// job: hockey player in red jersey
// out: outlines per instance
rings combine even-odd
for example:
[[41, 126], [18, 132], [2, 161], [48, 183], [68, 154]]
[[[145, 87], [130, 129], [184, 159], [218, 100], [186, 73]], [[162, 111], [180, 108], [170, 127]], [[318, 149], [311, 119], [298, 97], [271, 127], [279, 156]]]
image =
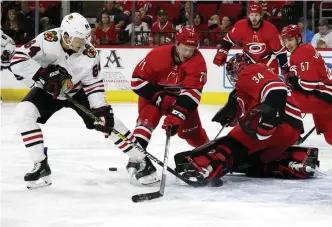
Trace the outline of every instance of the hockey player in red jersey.
[[[197, 49], [199, 40], [198, 36], [195, 30], [183, 26], [175, 35], [176, 43], [157, 47], [148, 53], [146, 57], [139, 62], [133, 73], [131, 84], [133, 91], [139, 96], [138, 105], [138, 109], [139, 115], [134, 133], [135, 137], [145, 149], [148, 145], [153, 131], [157, 126], [162, 116], [165, 115], [166, 117], [162, 125], [162, 129], [171, 128], [171, 135], [177, 134], [180, 138], [185, 139], [189, 145], [196, 147], [201, 145], [208, 141], [207, 135], [202, 126], [197, 108], [200, 102], [202, 91], [207, 79], [207, 69], [205, 61], [200, 51]], [[135, 161], [131, 158], [127, 166], [129, 172], [135, 172]], [[136, 174], [136, 179], [140, 175], [139, 170]], [[151, 171], [157, 171], [152, 165]]]
[[317, 133], [323, 133], [325, 138], [326, 142], [332, 145], [332, 123], [330, 119], [332, 115], [332, 72], [327, 68], [323, 59], [318, 51], [311, 45], [302, 43], [302, 37], [300, 29], [297, 25], [290, 25], [282, 29], [281, 36], [288, 50], [291, 54], [290, 59], [290, 67], [291, 71], [284, 77], [286, 82], [292, 90], [292, 94], [299, 104], [302, 113], [312, 113]]
[[221, 67], [226, 61], [229, 49], [240, 42], [242, 43], [243, 52], [252, 63], [261, 63], [268, 64], [274, 71], [274, 73], [278, 74], [278, 65], [277, 58], [283, 71], [288, 71], [287, 62], [286, 49], [282, 45], [279, 36], [279, 34], [275, 26], [268, 21], [262, 19], [262, 13], [263, 11], [261, 6], [257, 4], [251, 4], [248, 9], [248, 18], [236, 22], [232, 30], [227, 33], [218, 47], [218, 51], [214, 58], [213, 63]]
[[[308, 173], [304, 161], [308, 158], [307, 150], [303, 149], [296, 150], [292, 149], [287, 156], [284, 156], [285, 151], [296, 142], [303, 130], [301, 118], [301, 113], [294, 100], [283, 81], [267, 66], [261, 63], [255, 64], [246, 64], [251, 60], [245, 60], [243, 54], [236, 54], [227, 64], [226, 69], [229, 80], [235, 85], [235, 89], [230, 95], [228, 102], [225, 107], [218, 112], [214, 120], [224, 125], [235, 126], [228, 135], [210, 142], [192, 151], [180, 153], [174, 156], [177, 166], [176, 170], [189, 179], [193, 177], [202, 183], [213, 182], [216, 178], [220, 177], [233, 170], [250, 155], [256, 154], [259, 156], [258, 163], [260, 172], [253, 174], [261, 176], [266, 176], [263, 171], [270, 173], [278, 172], [282, 175], [299, 178], [306, 178], [312, 173]], [[273, 171], [266, 170], [270, 163], [273, 164]], [[280, 159], [279, 163], [274, 162]]]

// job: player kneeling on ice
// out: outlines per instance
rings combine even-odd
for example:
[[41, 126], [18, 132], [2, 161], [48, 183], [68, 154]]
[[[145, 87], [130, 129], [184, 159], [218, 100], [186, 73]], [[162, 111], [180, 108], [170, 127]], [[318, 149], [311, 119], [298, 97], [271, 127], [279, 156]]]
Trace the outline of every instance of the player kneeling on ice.
[[[197, 108], [200, 102], [202, 90], [207, 78], [207, 70], [205, 61], [201, 53], [198, 49], [199, 38], [195, 30], [187, 27], [182, 27], [175, 35], [176, 44], [165, 45], [157, 47], [150, 51], [147, 55], [136, 67], [133, 73], [131, 84], [133, 91], [139, 96], [138, 105], [139, 114], [136, 127], [134, 131], [134, 135], [143, 148], [147, 147], [153, 132], [162, 117], [166, 116], [162, 126], [163, 129], [171, 128], [171, 136], [177, 135], [193, 147], [200, 146], [209, 140], [202, 126]], [[146, 156], [145, 160], [147, 167], [143, 168], [137, 164], [137, 159], [131, 157], [127, 166], [128, 172], [134, 173], [138, 180], [143, 176], [157, 171], [150, 161]]]
[[290, 71], [285, 76], [285, 81], [286, 83], [292, 91], [292, 95], [296, 100], [302, 113], [308, 113], [312, 114], [316, 129], [318, 134], [323, 133], [326, 141], [328, 144], [332, 145], [332, 122], [330, 119], [332, 115], [332, 71], [328, 69], [320, 53], [310, 44], [302, 44], [302, 36], [300, 28], [296, 25], [290, 25], [282, 29], [281, 36], [289, 52], [291, 53], [290, 58]]
[[[103, 80], [100, 74], [100, 62], [98, 53], [88, 40], [91, 34], [91, 29], [86, 19], [81, 15], [77, 13], [73, 13], [64, 17], [60, 28], [49, 30], [41, 34], [17, 50], [10, 64], [10, 69], [16, 77], [20, 77], [23, 83], [32, 88], [22, 101], [17, 106], [17, 117], [23, 141], [27, 149], [34, 164], [33, 170], [25, 175], [24, 179], [28, 184], [28, 188], [50, 185], [51, 181], [49, 177], [51, 173], [46, 152], [44, 152], [44, 148], [43, 133], [38, 123], [44, 124], [56, 112], [63, 108], [72, 108], [83, 120], [88, 129], [95, 129], [104, 133], [106, 138], [108, 137], [125, 152], [129, 155], [141, 156], [141, 152], [133, 147], [125, 145], [119, 137], [113, 133], [111, 133], [113, 128], [134, 141], [134, 137], [121, 121], [114, 117], [112, 107], [105, 102], [105, 93]], [[78, 102], [86, 108], [91, 109], [97, 117], [101, 118], [102, 122], [95, 122], [76, 106], [66, 99], [63, 93], [73, 97]]]
[[249, 64], [242, 54], [237, 54], [229, 60], [226, 67], [228, 79], [236, 87], [231, 93], [227, 104], [216, 115], [213, 120], [218, 122], [225, 126], [230, 126], [234, 127], [227, 136], [222, 137], [212, 141], [192, 151], [184, 152], [175, 155], [176, 170], [189, 179], [197, 181], [207, 182], [212, 181], [234, 170], [250, 156], [254, 154], [259, 156], [254, 164], [255, 170], [253, 171], [256, 176], [265, 176], [271, 172], [265, 173], [266, 167], [275, 161], [279, 160], [273, 171], [278, 171], [281, 175], [299, 178], [306, 178], [312, 175], [310, 168], [306, 168], [306, 162], [308, 155], [306, 149], [290, 149], [287, 157], [284, 157], [285, 151], [296, 142], [303, 130], [303, 125], [301, 119], [301, 113], [299, 109], [296, 105], [293, 98], [283, 82], [269, 67], [264, 64]]

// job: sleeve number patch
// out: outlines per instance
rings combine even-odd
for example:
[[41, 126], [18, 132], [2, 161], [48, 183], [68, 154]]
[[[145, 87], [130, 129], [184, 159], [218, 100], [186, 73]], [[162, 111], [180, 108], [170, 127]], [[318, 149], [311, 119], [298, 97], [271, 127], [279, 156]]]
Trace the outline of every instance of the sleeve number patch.
[[99, 75], [100, 69], [100, 64], [96, 64], [93, 68], [93, 77], [97, 77]]
[[25, 44], [24, 47], [27, 49], [29, 49], [28, 55], [32, 58], [41, 50], [41, 48], [37, 46], [31, 46], [36, 43], [36, 40], [31, 40], [31, 41]]

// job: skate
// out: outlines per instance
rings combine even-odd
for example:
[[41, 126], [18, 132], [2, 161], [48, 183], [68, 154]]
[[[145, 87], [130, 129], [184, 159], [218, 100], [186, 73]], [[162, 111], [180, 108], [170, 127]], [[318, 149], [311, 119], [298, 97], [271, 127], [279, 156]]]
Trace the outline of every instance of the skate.
[[29, 189], [33, 189], [48, 186], [52, 184], [51, 177], [50, 179], [51, 170], [48, 164], [48, 159], [46, 155], [46, 158], [40, 162], [34, 164], [34, 168], [28, 173], [24, 176], [24, 181], [27, 182], [27, 188]]
[[138, 161], [130, 158], [126, 168], [131, 177], [135, 176], [138, 181], [143, 185], [147, 185], [159, 182], [159, 178], [156, 173], [156, 169], [149, 158], [145, 157], [143, 161]]

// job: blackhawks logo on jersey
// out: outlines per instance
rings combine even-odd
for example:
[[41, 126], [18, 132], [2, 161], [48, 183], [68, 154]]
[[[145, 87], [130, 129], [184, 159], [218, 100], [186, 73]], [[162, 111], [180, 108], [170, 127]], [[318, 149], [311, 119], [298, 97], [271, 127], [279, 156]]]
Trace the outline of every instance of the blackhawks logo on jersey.
[[55, 31], [48, 31], [44, 33], [44, 38], [45, 40], [50, 42], [54, 42], [58, 41], [57, 32]]
[[83, 54], [88, 56], [90, 58], [95, 58], [97, 54], [97, 53], [96, 49], [91, 46], [87, 44], [86, 46], [85, 44], [85, 51], [84, 49]]

